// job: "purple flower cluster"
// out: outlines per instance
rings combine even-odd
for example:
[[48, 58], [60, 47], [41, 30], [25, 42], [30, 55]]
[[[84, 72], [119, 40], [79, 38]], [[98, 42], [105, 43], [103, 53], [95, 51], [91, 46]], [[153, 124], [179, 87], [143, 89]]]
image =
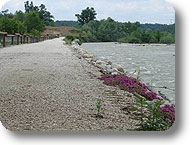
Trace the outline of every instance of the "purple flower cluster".
[[169, 121], [170, 119], [173, 124], [175, 120], [175, 106], [172, 104], [163, 104], [165, 105], [160, 106], [161, 112], [164, 113], [168, 113], [168, 115], [166, 117], [167, 119], [168, 117]]
[[146, 85], [138, 81], [137, 80], [136, 78], [120, 75], [112, 75], [106, 76], [106, 75], [99, 78], [99, 79], [104, 81], [104, 84], [109, 85], [115, 86], [117, 85], [122, 89], [126, 90], [131, 93], [135, 93], [136, 92], [140, 94], [142, 96], [151, 101], [155, 99], [159, 99], [158, 94], [154, 92], [149, 89]]
[[[104, 81], [104, 84], [114, 86], [118, 86], [122, 89], [126, 90], [131, 93], [135, 93], [135, 92], [146, 98], [147, 100], [152, 101], [156, 99], [160, 100], [162, 98], [158, 97], [157, 93], [156, 93], [152, 91], [144, 84], [138, 81], [137, 80], [136, 78], [120, 75], [105, 75], [99, 78], [99, 79]], [[160, 109], [162, 113], [167, 113], [167, 115], [165, 115], [165, 118], [169, 119], [173, 123], [175, 120], [175, 106], [172, 104], [165, 104], [161, 106], [160, 105]]]

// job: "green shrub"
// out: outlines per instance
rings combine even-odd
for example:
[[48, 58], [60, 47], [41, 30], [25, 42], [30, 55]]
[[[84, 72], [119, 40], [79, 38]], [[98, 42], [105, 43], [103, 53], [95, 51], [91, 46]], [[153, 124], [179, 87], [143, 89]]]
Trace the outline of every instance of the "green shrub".
[[160, 43], [166, 44], [170, 44], [174, 43], [174, 40], [171, 35], [166, 35], [168, 36], [165, 36], [160, 39]]
[[137, 38], [133, 36], [129, 36], [128, 34], [128, 36], [117, 40], [120, 42], [127, 43], [141, 43], [140, 39]]
[[30, 32], [32, 35], [38, 36], [42, 35], [41, 34], [38, 30], [34, 29]]
[[73, 29], [69, 31], [72, 33], [79, 33], [77, 34], [81, 33], [81, 30], [77, 29]]
[[77, 36], [71, 35], [73, 34], [69, 34], [65, 36], [66, 39], [72, 41], [77, 38], [75, 37]]
[[66, 35], [64, 40], [66, 43], [67, 44], [72, 44], [72, 40], [73, 41], [76, 39], [80, 40], [76, 42], [80, 45], [82, 44], [82, 39], [81, 35], [78, 36], [73, 34], [69, 34], [67, 35]]
[[49, 26], [56, 27], [56, 25], [54, 21], [51, 21], [49, 24]]

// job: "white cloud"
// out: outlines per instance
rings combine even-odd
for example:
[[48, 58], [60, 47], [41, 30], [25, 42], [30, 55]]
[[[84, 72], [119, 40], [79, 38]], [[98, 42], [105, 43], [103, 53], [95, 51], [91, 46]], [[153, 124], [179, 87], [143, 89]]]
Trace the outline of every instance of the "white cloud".
[[[175, 16], [174, 10], [170, 5], [163, 0], [54, 0], [56, 1], [50, 0], [33, 0], [34, 4], [36, 5], [40, 5], [41, 3], [45, 4], [48, 9], [55, 17], [55, 19], [60, 20], [65, 19], [70, 20], [76, 20], [75, 14], [80, 13], [82, 9], [84, 9], [89, 6], [90, 7], [94, 7], [97, 12], [97, 18], [99, 19], [103, 19], [109, 17], [111, 17], [116, 20], [121, 21], [139, 21], [143, 23], [147, 22], [154, 23], [171, 23], [171, 19], [175, 20], [174, 19], [174, 14]], [[21, 9], [23, 10], [24, 1], [27, 1], [25, 0], [10, 0], [4, 5], [2, 9], [10, 9], [11, 12], [15, 12], [16, 10]]]
[[10, 0], [1, 0], [0, 3], [0, 10], [4, 4]]

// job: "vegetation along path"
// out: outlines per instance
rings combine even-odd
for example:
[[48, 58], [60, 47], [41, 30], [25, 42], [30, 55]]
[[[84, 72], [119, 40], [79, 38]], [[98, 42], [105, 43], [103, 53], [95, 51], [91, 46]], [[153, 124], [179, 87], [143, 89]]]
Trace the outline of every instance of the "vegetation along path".
[[[0, 49], [0, 120], [5, 127], [10, 130], [123, 130], [135, 128], [135, 120], [130, 119], [131, 115], [120, 109], [132, 104], [132, 98], [128, 93], [120, 90], [118, 88], [104, 85], [101, 81], [97, 79], [101, 74], [95, 67], [90, 65], [83, 59], [79, 59], [70, 48], [69, 46], [63, 44], [62, 38], [59, 38], [32, 44], [27, 44]], [[100, 95], [103, 100], [101, 110], [102, 117], [96, 117], [97, 109], [97, 99]]]

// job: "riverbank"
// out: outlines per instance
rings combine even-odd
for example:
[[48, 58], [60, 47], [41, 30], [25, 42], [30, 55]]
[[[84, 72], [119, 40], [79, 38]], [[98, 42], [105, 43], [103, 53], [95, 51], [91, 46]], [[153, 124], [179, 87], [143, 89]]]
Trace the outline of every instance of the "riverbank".
[[[102, 75], [98, 78], [103, 81], [104, 81], [104, 84], [116, 87], [118, 87], [126, 92], [130, 92], [133, 96], [135, 101], [134, 101], [133, 105], [130, 109], [126, 108], [127, 112], [132, 112], [134, 107], [135, 112], [137, 110], [139, 116], [133, 118], [139, 118], [135, 120], [141, 120], [139, 126], [140, 126], [139, 130], [158, 130], [156, 131], [166, 130], [171, 127], [171, 126], [175, 120], [175, 105], [170, 103], [172, 102], [163, 94], [164, 95], [162, 95], [155, 92], [148, 86], [143, 82], [141, 82], [140, 75], [139, 71], [136, 78], [132, 77], [131, 74], [127, 73], [120, 65], [114, 64], [110, 61], [106, 59], [100, 59], [81, 48], [76, 43], [76, 41], [74, 41], [72, 46], [71, 47], [79, 59], [83, 59], [97, 68], [100, 73], [101, 71]], [[142, 121], [142, 120], [146, 120], [147, 121]], [[163, 118], [167, 118], [166, 120]], [[138, 107], [135, 106], [137, 105]], [[158, 127], [161, 126], [163, 127]]]
[[148, 44], [144, 45], [140, 44], [126, 44], [128, 43], [116, 44], [111, 42], [106, 42], [104, 43], [83, 43], [80, 47], [84, 50], [90, 53], [95, 55], [100, 59], [107, 59], [118, 64], [119, 64], [124, 67], [125, 70], [134, 77], [137, 77], [137, 71], [138, 73], [140, 70], [140, 75], [143, 82], [150, 86], [152, 86], [153, 90], [157, 92], [160, 91], [164, 94], [174, 103], [175, 103], [175, 45], [170, 45], [158, 44], [160, 45], [152, 44]]
[[[116, 87], [104, 85], [98, 78], [102, 73], [94, 66], [88, 63], [87, 60], [78, 58], [75, 52], [72, 51], [71, 47], [63, 44], [62, 38], [55, 39], [33, 44], [24, 44], [24, 45], [8, 47], [0, 50], [0, 120], [7, 129], [15, 131], [34, 130], [44, 131], [57, 130], [112, 130], [117, 131], [137, 128], [138, 121], [132, 119], [133, 113], [129, 113], [123, 109], [133, 105], [133, 96], [128, 92], [123, 91]], [[103, 117], [97, 117], [98, 110], [97, 108], [99, 99], [103, 100], [102, 101], [100, 113]]]

